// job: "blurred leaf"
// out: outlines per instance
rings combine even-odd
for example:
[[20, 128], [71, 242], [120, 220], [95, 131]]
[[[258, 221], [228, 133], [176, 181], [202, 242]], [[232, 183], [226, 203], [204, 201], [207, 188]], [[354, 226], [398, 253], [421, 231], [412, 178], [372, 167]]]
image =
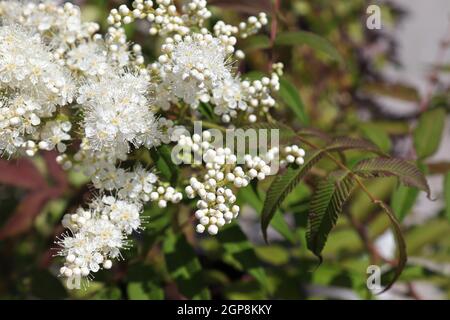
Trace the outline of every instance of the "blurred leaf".
[[278, 246], [273, 245], [269, 246], [263, 246], [255, 248], [256, 253], [259, 258], [263, 260], [276, 266], [282, 266], [288, 263], [289, 261], [289, 253], [287, 249], [281, 246]]
[[156, 150], [151, 148], [150, 153], [153, 160], [156, 164], [156, 168], [167, 180], [175, 182], [178, 176], [178, 168], [173, 162], [171, 158], [171, 149], [167, 145], [163, 145]]
[[427, 182], [421, 171], [413, 164], [402, 159], [390, 158], [373, 158], [359, 162], [353, 169], [354, 173], [362, 177], [367, 178], [397, 176], [401, 182], [407, 186], [418, 188], [426, 192], [430, 197], [430, 190]]
[[152, 265], [141, 263], [137, 263], [129, 267], [127, 274], [127, 290], [128, 298], [134, 300], [159, 300], [164, 299], [164, 292], [162, 283], [158, 276], [152, 267]]
[[92, 297], [93, 299], [104, 300], [117, 300], [121, 299], [121, 292], [119, 288], [115, 287], [105, 287], [107, 288], [102, 288], [98, 291]]
[[336, 223], [339, 214], [342, 210], [344, 204], [347, 200], [354, 186], [354, 182], [352, 178], [348, 176], [348, 172], [334, 172], [327, 179], [320, 181], [311, 200], [306, 237], [308, 250], [310, 250], [322, 261], [321, 253], [325, 245], [328, 235]]
[[229, 254], [236, 260], [237, 260], [244, 270], [252, 275], [260, 284], [265, 291], [269, 291], [268, 280], [265, 271], [255, 253], [253, 246], [247, 239], [245, 235], [237, 224], [233, 224], [223, 229], [217, 236], [225, 251]]
[[171, 232], [169, 232], [164, 240], [163, 247], [168, 272], [177, 285], [180, 292], [189, 299], [209, 299], [210, 297], [209, 290], [205, 287], [202, 275], [202, 268], [193, 249], [186, 240], [183, 234], [178, 234], [176, 235]]
[[275, 44], [280, 46], [287, 45], [292, 45], [292, 46], [305, 44], [309, 46], [318, 51], [323, 53], [333, 60], [334, 60], [342, 64], [344, 63], [344, 60], [340, 54], [328, 40], [322, 37], [310, 32], [300, 31], [295, 32], [287, 32], [279, 33], [275, 41]]
[[438, 241], [442, 239], [448, 239], [448, 235], [450, 232], [450, 224], [446, 218], [436, 218], [428, 221], [409, 230], [408, 231], [405, 236], [407, 241], [408, 247], [408, 251], [409, 255], [419, 255], [423, 248]]
[[245, 40], [242, 46], [244, 51], [247, 53], [257, 50], [266, 49], [270, 48], [271, 46], [270, 38], [265, 35], [256, 35], [250, 37]]
[[444, 184], [444, 194], [446, 206], [446, 211], [447, 217], [449, 220], [450, 222], [450, 173], [449, 171], [445, 177]]
[[415, 88], [406, 86], [401, 84], [383, 83], [370, 83], [362, 86], [361, 91], [367, 94], [370, 94], [378, 96], [386, 96], [397, 99], [406, 101], [415, 102], [421, 101], [419, 94]]
[[305, 111], [305, 108], [302, 100], [299, 94], [298, 89], [285, 77], [280, 78], [280, 87], [279, 94], [282, 99], [291, 109], [297, 117], [299, 119], [300, 123], [304, 125], [308, 125], [309, 119]]
[[365, 136], [371, 141], [377, 145], [380, 149], [386, 152], [390, 151], [392, 147], [392, 144], [389, 135], [382, 129], [376, 125], [372, 123], [366, 123], [368, 122], [360, 124], [360, 128]]
[[38, 270], [33, 273], [31, 279], [31, 291], [32, 295], [38, 298], [43, 299], [62, 299], [67, 297], [67, 293], [60, 281], [47, 270]]
[[35, 218], [39, 215], [46, 204], [50, 199], [54, 198], [52, 190], [44, 189], [44, 192], [34, 192], [26, 196], [20, 203], [11, 217], [6, 223], [0, 230], [0, 239], [4, 239], [6, 238], [15, 236], [27, 231], [32, 225]]
[[35, 190], [46, 186], [47, 184], [45, 180], [32, 161], [26, 158], [22, 158], [15, 160], [8, 161], [6, 160], [0, 159], [0, 183], [17, 187], [27, 189]]
[[434, 154], [437, 150], [440, 144], [442, 134], [444, 127], [446, 114], [444, 109], [440, 108], [436, 108], [425, 112], [420, 116], [419, 122], [414, 132], [414, 143], [418, 157], [421, 159], [426, 158]]
[[164, 300], [164, 290], [160, 287], [151, 282], [130, 282], [127, 286], [127, 291], [129, 299], [136, 300]]
[[271, 12], [272, 5], [270, 0], [260, 0], [256, 1], [252, 0], [209, 0], [208, 3], [209, 5], [218, 6], [225, 9], [228, 9], [243, 13], [253, 14], [257, 14], [261, 12], [267, 12], [265, 13]]
[[389, 218], [391, 222], [392, 229], [393, 229], [397, 244], [398, 258], [397, 264], [394, 276], [388, 284], [383, 290], [382, 292], [388, 291], [391, 287], [397, 280], [400, 276], [406, 264], [407, 260], [406, 243], [402, 233], [401, 228], [391, 208], [382, 201], [375, 202], [382, 208]]
[[[261, 130], [266, 130], [267, 136], [269, 140], [269, 138], [272, 130], [279, 130], [279, 144], [285, 144], [292, 143], [298, 139], [297, 134], [289, 127], [281, 123], [277, 122], [261, 122], [241, 127], [245, 131], [251, 129], [257, 130], [258, 134], [265, 132]], [[260, 139], [258, 135], [258, 141]]]
[[392, 196], [391, 205], [392, 209], [396, 215], [399, 221], [403, 221], [403, 220], [410, 211], [414, 205], [417, 199], [419, 192], [418, 188], [413, 188], [402, 185], [400, 185], [394, 192]]
[[[243, 188], [239, 190], [239, 194], [238, 199], [241, 199], [251, 205], [251, 207], [255, 209], [258, 214], [260, 213], [263, 205], [258, 193], [256, 195], [255, 191], [248, 187], [247, 188]], [[283, 215], [281, 213], [271, 220], [270, 225], [286, 239], [292, 243], [295, 242], [293, 234], [288, 225], [284, 219]]]

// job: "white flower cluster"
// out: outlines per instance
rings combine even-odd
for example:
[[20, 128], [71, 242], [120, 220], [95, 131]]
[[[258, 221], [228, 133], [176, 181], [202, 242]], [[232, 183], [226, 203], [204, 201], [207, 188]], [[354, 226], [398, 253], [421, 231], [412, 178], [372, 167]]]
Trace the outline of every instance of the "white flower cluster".
[[[66, 262], [60, 273], [66, 277], [91, 275], [101, 268], [111, 269], [113, 259], [120, 257], [120, 250], [126, 248], [128, 236], [142, 227], [141, 213], [146, 202], [155, 202], [161, 208], [182, 202], [183, 195], [178, 189], [159, 179], [155, 172], [142, 166], [155, 163], [149, 155], [149, 149], [174, 142], [201, 156], [204, 166], [191, 165], [198, 173], [181, 186], [189, 198], [198, 198], [195, 215], [198, 220], [196, 230], [200, 233], [207, 232], [213, 235], [239, 215], [239, 208], [236, 204], [235, 188], [246, 187], [253, 179], [262, 180], [272, 173], [271, 162], [281, 157], [279, 150], [274, 148], [264, 155], [246, 155], [240, 160], [230, 149], [213, 146], [209, 131], [190, 137], [179, 133], [188, 120], [200, 118], [199, 106], [204, 104], [231, 127], [238, 123], [252, 123], [265, 117], [275, 105], [274, 93], [279, 90], [283, 66], [275, 63], [269, 76], [250, 81], [241, 77], [233, 66], [235, 58], [244, 59], [244, 53], [236, 48], [238, 40], [256, 33], [269, 23], [264, 12], [233, 27], [220, 20], [209, 31], [207, 20], [212, 17], [205, 0], [189, 0], [178, 6], [171, 0], [135, 0], [130, 8], [125, 5], [111, 11], [108, 19], [109, 27], [105, 35], [100, 35], [98, 23], [82, 22], [80, 8], [69, 3], [60, 6], [56, 0], [14, 1], [0, 1], [0, 154], [33, 156], [41, 150], [58, 152], [57, 160], [64, 169], [82, 172], [90, 178], [100, 197], [89, 205], [88, 209], [79, 208], [74, 214], [64, 216], [63, 225], [70, 230], [58, 242]], [[146, 65], [140, 44], [129, 44], [124, 26], [139, 19], [150, 22], [149, 34], [162, 37], [159, 59]], [[281, 151], [284, 163], [303, 163], [304, 151], [295, 145]]]
[[214, 32], [217, 37], [224, 35], [228, 36], [235, 35], [240, 37], [244, 39], [252, 35], [257, 33], [263, 26], [268, 24], [268, 19], [266, 13], [259, 13], [258, 17], [254, 16], [250, 16], [246, 22], [242, 22], [237, 26], [229, 25], [222, 21], [218, 21], [214, 26]]
[[175, 103], [180, 99], [195, 109], [202, 103], [213, 103], [215, 114], [220, 115], [223, 122], [227, 123], [238, 116], [239, 111], [248, 113], [247, 120], [254, 123], [257, 119], [257, 115], [266, 113], [276, 105], [272, 93], [279, 90], [280, 86], [279, 80], [280, 68], [274, 70], [270, 78], [265, 76], [261, 80], [247, 81], [242, 81], [239, 76], [234, 74], [229, 61], [229, 54], [234, 51], [235, 37], [224, 36], [217, 38], [205, 32], [205, 34], [197, 33], [183, 37], [179, 35], [166, 38], [165, 43], [162, 47], [163, 54], [159, 58], [157, 63], [152, 64], [152, 71], [162, 80], [158, 85], [156, 104], [162, 109], [167, 111], [170, 107], [170, 102]]
[[38, 126], [42, 123], [42, 118], [49, 117], [60, 107], [72, 102], [75, 88], [71, 75], [57, 63], [49, 49], [43, 42], [39, 34], [31, 34], [20, 26], [12, 25], [0, 26], [0, 91], [2, 95], [2, 103], [0, 111], [0, 152], [5, 152], [11, 155], [19, 149], [27, 149], [36, 133]]
[[82, 22], [80, 8], [68, 2], [61, 6], [55, 1], [48, 0], [44, 1], [21, 1], [7, 0], [5, 1], [0, 1], [0, 14], [5, 24], [10, 25], [17, 24], [51, 39], [53, 45], [58, 47], [56, 51], [64, 51], [77, 42], [91, 38], [100, 28], [97, 23], [89, 22]]
[[121, 200], [106, 196], [93, 202], [88, 210], [79, 208], [74, 214], [66, 214], [63, 219], [63, 226], [70, 230], [72, 234], [64, 234], [58, 242], [63, 249], [58, 253], [65, 258], [65, 264], [60, 270], [61, 275], [68, 277], [77, 276], [82, 276], [86, 277], [100, 270], [100, 268], [109, 269], [112, 267], [112, 259], [120, 257], [120, 250], [126, 248], [127, 244], [126, 238], [134, 231], [136, 231], [140, 228], [141, 224], [140, 212], [142, 211], [142, 205]]
[[[200, 155], [205, 165], [206, 173], [201, 177], [192, 177], [189, 181], [189, 185], [185, 190], [188, 198], [192, 198], [199, 197], [200, 199], [197, 203], [197, 210], [195, 215], [199, 222], [196, 228], [197, 232], [202, 233], [207, 230], [209, 234], [213, 235], [217, 234], [219, 228], [232, 221], [239, 213], [239, 206], [235, 205], [236, 197], [232, 188], [239, 188], [248, 186], [253, 179], [264, 180], [271, 172], [270, 161], [274, 160], [278, 153], [278, 149], [274, 148], [262, 157], [246, 154], [242, 160], [242, 165], [230, 148], [217, 148], [213, 145], [210, 131], [204, 131], [201, 136], [195, 133], [192, 137], [182, 135], [178, 143], [183, 152], [179, 157], [195, 157]], [[191, 151], [194, 155], [190, 155]]]
[[283, 166], [294, 163], [298, 165], [302, 165], [304, 164], [305, 150], [301, 148], [297, 145], [291, 145], [293, 146], [289, 146], [285, 147], [284, 151], [285, 155], [283, 159], [280, 161], [280, 165]]
[[224, 123], [228, 123], [234, 118], [238, 117], [239, 111], [247, 113], [246, 121], [255, 122], [259, 115], [263, 115], [276, 105], [272, 94], [279, 90], [279, 70], [274, 69], [270, 78], [266, 77], [252, 82], [242, 80], [232, 69], [232, 54], [242, 60], [245, 56], [243, 52], [235, 49], [238, 38], [245, 38], [258, 32], [263, 26], [268, 24], [268, 19], [265, 13], [249, 17], [247, 21], [235, 26], [226, 24], [222, 21], [217, 22], [213, 28], [213, 33], [203, 27], [204, 22], [211, 17], [211, 13], [206, 7], [207, 2], [203, 0], [195, 0], [186, 2], [179, 13], [172, 0], [145, 1], [141, 0], [133, 2], [131, 10], [125, 5], [111, 11], [108, 21], [111, 25], [110, 32], [121, 32], [123, 25], [130, 23], [137, 19], [146, 19], [151, 23], [150, 34], [165, 36], [165, 42], [162, 48], [163, 54], [159, 57], [158, 62], [152, 64], [150, 72], [154, 77], [162, 80], [155, 83], [156, 106], [165, 112], [181, 100], [195, 109], [202, 103], [209, 103], [213, 104], [215, 114], [219, 115]]
[[120, 150], [128, 154], [128, 148], [130, 143], [138, 147], [142, 145], [149, 147], [153, 147], [153, 137], [157, 136], [157, 126], [154, 115], [149, 109], [146, 95], [148, 84], [148, 79], [144, 76], [126, 72], [121, 73], [109, 73], [95, 81], [90, 81], [80, 87], [77, 102], [85, 107], [84, 127], [85, 131], [85, 135], [94, 151]]

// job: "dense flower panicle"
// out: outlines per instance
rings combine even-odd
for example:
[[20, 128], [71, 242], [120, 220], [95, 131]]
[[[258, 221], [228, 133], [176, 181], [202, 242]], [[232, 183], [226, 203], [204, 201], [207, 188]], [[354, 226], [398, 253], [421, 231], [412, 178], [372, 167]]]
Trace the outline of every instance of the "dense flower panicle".
[[163, 86], [169, 88], [169, 92], [195, 109], [200, 101], [207, 102], [209, 99], [209, 91], [218, 86], [226, 79], [230, 77], [231, 68], [227, 63], [227, 56], [226, 49], [220, 41], [210, 35], [194, 34], [193, 35], [175, 39], [170, 38], [166, 39], [166, 43], [162, 49], [166, 53], [159, 57], [159, 61], [160, 65], [154, 66], [160, 69], [160, 77], [162, 78]]
[[[228, 148], [215, 148], [210, 131], [204, 131], [201, 136], [195, 133], [192, 137], [182, 135], [178, 143], [183, 152], [180, 157], [188, 156], [192, 153], [200, 156], [206, 168], [206, 173], [200, 177], [192, 177], [185, 191], [188, 197], [192, 199], [198, 197], [197, 208], [195, 215], [199, 222], [195, 229], [199, 233], [206, 231], [212, 235], [217, 234], [220, 228], [229, 223], [238, 216], [240, 209], [235, 203], [236, 197], [232, 189], [246, 187], [253, 179], [264, 180], [268, 176], [276, 173], [271, 169], [271, 162], [282, 159], [282, 163], [295, 162], [299, 165], [303, 163], [304, 150], [296, 145], [288, 147], [281, 152], [278, 147], [273, 147], [264, 154], [258, 155], [245, 154], [241, 163], [236, 155]], [[294, 153], [297, 158], [291, 162]]]
[[148, 83], [146, 77], [126, 72], [122, 74], [113, 74], [102, 77], [97, 81], [93, 80], [88, 82], [79, 89], [80, 94], [76, 101], [82, 105], [85, 113], [84, 124], [85, 136], [89, 141], [92, 148], [97, 151], [105, 151], [111, 149], [128, 150], [129, 143], [139, 146], [144, 145], [148, 147], [152, 147], [152, 137], [157, 135], [157, 122], [154, 117], [153, 113], [149, 110], [149, 103], [147, 97], [147, 89]]
[[36, 127], [41, 124], [43, 118], [52, 116], [58, 106], [63, 106], [72, 102], [75, 88], [73, 81], [69, 73], [56, 62], [50, 50], [42, 41], [40, 36], [36, 34], [31, 34], [19, 26], [0, 26], [0, 82], [3, 102], [0, 110], [1, 136], [0, 149], [12, 155], [19, 148], [27, 149], [27, 140], [36, 131]]
[[60, 255], [64, 256], [66, 261], [64, 267], [61, 268], [60, 273], [68, 277], [75, 276], [87, 276], [98, 271], [102, 267], [106, 269], [111, 268], [112, 264], [111, 260], [120, 256], [120, 250], [126, 248], [126, 239], [128, 235], [140, 228], [141, 224], [140, 212], [142, 211], [142, 205], [128, 202], [110, 197], [104, 197], [93, 202], [89, 210], [78, 209], [76, 213], [65, 215], [63, 219], [63, 225], [70, 230], [72, 234], [65, 234], [58, 242], [61, 247]]
[[34, 30], [50, 39], [54, 44], [63, 48], [67, 48], [78, 40], [87, 39], [91, 38], [99, 29], [99, 25], [97, 23], [81, 21], [81, 13], [79, 8], [70, 3], [65, 3], [64, 6], [60, 6], [57, 1], [52, 0], [28, 2], [20, 1], [8, 0], [6, 1], [0, 1], [0, 13], [3, 19], [9, 24], [18, 24], [31, 30]]
[[98, 43], [99, 41], [94, 42], [89, 42], [83, 43], [67, 52], [66, 64], [73, 70], [80, 72], [84, 74], [89, 77], [97, 76], [101, 76], [112, 70], [110, 70], [111, 66], [108, 62], [107, 52], [103, 45]]
[[[204, 165], [191, 164], [192, 176], [181, 183], [188, 198], [197, 199], [195, 215], [198, 221], [195, 228], [200, 233], [217, 234], [220, 228], [237, 217], [241, 209], [236, 204], [236, 189], [247, 186], [253, 179], [262, 180], [272, 173], [270, 164], [278, 159], [285, 165], [303, 163], [304, 150], [295, 145], [280, 149], [274, 148], [261, 155], [247, 155], [241, 164], [232, 150], [213, 146], [209, 131], [191, 136], [183, 124], [187, 117], [200, 118], [199, 105], [204, 104], [211, 108], [225, 126], [234, 127], [236, 123], [247, 124], [265, 117], [276, 104], [273, 95], [279, 90], [283, 64], [274, 64], [269, 76], [250, 81], [239, 75], [233, 65], [234, 61], [244, 59], [246, 54], [236, 48], [237, 41], [256, 33], [269, 23], [265, 13], [253, 16], [236, 26], [219, 21], [208, 31], [206, 22], [211, 16], [206, 0], [188, 0], [179, 8], [170, 0], [135, 0], [130, 8], [125, 5], [111, 11], [108, 20], [109, 26], [105, 35], [98, 34], [98, 23], [82, 22], [80, 8], [69, 3], [62, 5], [53, 0], [19, 1], [0, 1], [0, 154], [11, 156], [24, 153], [31, 157], [41, 150], [58, 151], [57, 161], [63, 168], [81, 172], [88, 177], [100, 195], [87, 209], [79, 208], [74, 214], [65, 214], [62, 223], [68, 230], [57, 242], [61, 247], [59, 254], [65, 258], [65, 264], [59, 272], [65, 277], [80, 276], [89, 277], [101, 269], [109, 269], [122, 250], [127, 248], [129, 235], [143, 228], [141, 214], [146, 203], [154, 202], [161, 208], [182, 202], [183, 192], [158, 177], [155, 171], [144, 167], [141, 163], [157, 162], [148, 158], [148, 149], [174, 143], [200, 155]], [[139, 19], [145, 19], [150, 24], [149, 35], [162, 37], [161, 56], [147, 65], [140, 45], [128, 43], [124, 26]]]

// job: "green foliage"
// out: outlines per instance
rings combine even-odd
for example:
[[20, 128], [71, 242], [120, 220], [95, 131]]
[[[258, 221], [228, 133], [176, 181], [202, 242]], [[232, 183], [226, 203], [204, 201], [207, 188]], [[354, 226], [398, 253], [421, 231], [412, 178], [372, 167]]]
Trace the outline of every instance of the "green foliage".
[[297, 89], [290, 81], [284, 78], [281, 78], [280, 83], [280, 89], [279, 94], [285, 103], [289, 106], [297, 117], [301, 124], [308, 125], [309, 119], [305, 111], [305, 108]]
[[446, 214], [450, 222], [450, 173], [449, 171], [445, 177], [444, 184], [444, 192], [446, 207]]
[[437, 150], [440, 144], [442, 134], [445, 122], [445, 118], [446, 114], [444, 109], [438, 108], [425, 112], [420, 116], [418, 125], [414, 132], [414, 143], [418, 157], [422, 159], [430, 156], [434, 154]]
[[326, 39], [321, 37], [316, 34], [310, 32], [300, 31], [295, 32], [283, 32], [278, 35], [276, 39], [275, 44], [281, 46], [287, 45], [289, 46], [302, 45], [306, 44], [319, 52], [324, 54], [331, 59], [340, 63], [344, 62], [343, 58], [333, 45]]
[[314, 195], [311, 201], [310, 210], [308, 216], [308, 223], [306, 237], [308, 249], [312, 251], [322, 261], [321, 253], [325, 245], [328, 235], [337, 222], [338, 216], [342, 211], [343, 205], [347, 201], [354, 186], [354, 182], [348, 172], [335, 172], [326, 179], [319, 182]]
[[430, 196], [430, 190], [427, 182], [424, 176], [415, 165], [402, 159], [388, 158], [372, 158], [360, 162], [352, 169], [356, 174], [364, 178], [382, 177], [397, 176], [401, 182], [408, 186], [414, 187], [424, 191]]
[[177, 234], [169, 233], [164, 240], [163, 247], [167, 269], [170, 277], [176, 281], [181, 294], [191, 299], [208, 299], [210, 296], [209, 290], [204, 287], [202, 268], [193, 249], [186, 240], [183, 234]]
[[415, 188], [408, 187], [401, 184], [394, 192], [392, 197], [391, 206], [396, 215], [398, 220], [402, 221], [410, 211], [414, 205], [419, 194], [419, 190]]

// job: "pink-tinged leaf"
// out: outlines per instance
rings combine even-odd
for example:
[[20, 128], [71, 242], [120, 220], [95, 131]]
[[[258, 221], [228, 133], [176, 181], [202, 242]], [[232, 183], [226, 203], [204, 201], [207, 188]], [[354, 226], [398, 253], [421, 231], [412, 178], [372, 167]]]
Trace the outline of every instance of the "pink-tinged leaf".
[[0, 230], [0, 240], [20, 234], [27, 231], [31, 227], [36, 216], [40, 213], [47, 202], [52, 196], [51, 189], [46, 191], [35, 192], [26, 196], [26, 198], [20, 203], [11, 217], [6, 223]]
[[14, 161], [0, 160], [0, 183], [20, 188], [31, 190], [37, 190], [42, 188], [47, 185], [45, 180], [32, 162], [29, 159], [23, 158]]
[[270, 0], [210, 0], [208, 3], [211, 5], [221, 7], [221, 8], [233, 10], [241, 13], [252, 14], [256, 14], [261, 12], [270, 13], [272, 10], [272, 5]]
[[58, 154], [54, 151], [50, 152], [46, 152], [42, 154], [46, 162], [48, 171], [51, 177], [55, 182], [58, 186], [60, 188], [65, 190], [68, 186], [69, 185], [66, 172], [64, 171], [60, 165], [56, 162], [56, 158]]

